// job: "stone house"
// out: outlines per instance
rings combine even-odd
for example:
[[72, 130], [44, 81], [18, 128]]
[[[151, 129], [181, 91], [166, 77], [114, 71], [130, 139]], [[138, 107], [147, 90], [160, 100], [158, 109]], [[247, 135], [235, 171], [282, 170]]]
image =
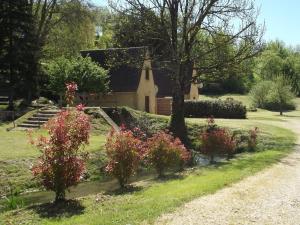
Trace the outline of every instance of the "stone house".
[[[110, 91], [106, 94], [80, 94], [81, 101], [83, 100], [86, 105], [93, 106], [111, 107], [122, 106], [128, 106], [135, 109], [155, 114], [169, 115], [171, 112], [172, 93], [171, 82], [171, 75], [167, 68], [161, 69], [156, 63], [152, 62], [146, 47], [136, 47], [132, 48], [122, 48], [99, 50], [91, 50], [81, 51], [81, 55], [85, 57], [89, 56], [94, 61], [103, 67], [109, 69], [109, 83]], [[191, 84], [186, 89], [185, 99], [199, 99], [198, 87], [196, 84]], [[193, 71], [190, 76], [195, 75], [196, 71]]]

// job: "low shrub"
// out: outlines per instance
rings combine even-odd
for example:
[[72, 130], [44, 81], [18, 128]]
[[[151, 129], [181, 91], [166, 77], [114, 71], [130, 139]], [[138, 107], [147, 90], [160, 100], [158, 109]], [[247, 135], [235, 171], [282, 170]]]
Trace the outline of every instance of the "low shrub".
[[33, 175], [40, 178], [43, 185], [47, 190], [51, 190], [55, 192], [55, 202], [57, 202], [65, 200], [65, 192], [72, 186], [77, 185], [84, 175], [85, 171], [86, 154], [81, 154], [81, 149], [89, 143], [90, 123], [88, 116], [84, 114], [82, 105], [78, 105], [75, 109], [70, 109], [62, 111], [52, 119], [47, 122], [46, 127], [49, 137], [40, 136], [36, 142], [31, 138], [31, 142], [39, 148], [42, 153], [37, 162], [32, 168]]
[[161, 130], [167, 129], [168, 125], [168, 119], [151, 115], [147, 113], [132, 109], [128, 107], [119, 107], [117, 108], [103, 108], [106, 112], [112, 119], [116, 124], [120, 125], [125, 124], [127, 128], [133, 130], [137, 128], [138, 128], [143, 131], [143, 132], [147, 137], [151, 137], [152, 136], [157, 132]]
[[262, 81], [257, 84], [251, 89], [250, 93], [250, 97], [252, 101], [252, 105], [255, 107], [276, 111], [280, 111], [282, 115], [282, 110], [295, 110], [296, 108], [295, 104], [292, 100], [294, 97], [291, 86], [289, 84], [284, 78], [279, 76], [273, 81]]
[[214, 161], [215, 156], [220, 155], [227, 155], [228, 158], [232, 156], [236, 149], [236, 141], [234, 137], [227, 129], [223, 128], [219, 128], [215, 123], [213, 119], [214, 118], [209, 118], [207, 122], [207, 127], [205, 131], [200, 135], [201, 143], [202, 141], [201, 149], [201, 153], [205, 154], [206, 155], [210, 158], [210, 162], [213, 163]]
[[105, 146], [108, 160], [108, 163], [106, 167], [106, 171], [115, 177], [118, 181], [122, 189], [128, 182], [130, 177], [134, 175], [144, 154], [143, 142], [139, 138], [135, 137], [134, 133], [131, 131], [123, 128], [120, 132], [112, 131], [110, 132]]
[[231, 98], [227, 98], [226, 100], [203, 100], [199, 101], [189, 100], [185, 101], [185, 116], [188, 117], [194, 117], [199, 118], [212, 116], [216, 118], [228, 118], [245, 119], [247, 111], [245, 106], [239, 101], [237, 101]]
[[273, 84], [273, 82], [271, 81], [261, 81], [252, 87], [249, 94], [252, 102], [252, 106], [255, 107], [261, 108], [265, 108], [265, 104], [266, 104], [270, 88]]
[[178, 138], [174, 138], [171, 134], [161, 131], [160, 131], [147, 140], [147, 160], [150, 164], [154, 166], [157, 172], [159, 177], [163, 177], [166, 169], [177, 166], [182, 167], [184, 163], [190, 159], [190, 153], [184, 146]]
[[280, 106], [278, 103], [279, 102], [273, 101], [271, 99], [267, 102], [266, 102], [263, 108], [268, 110], [273, 111], [288, 110], [288, 111], [290, 110], [294, 110], [296, 109], [296, 105], [292, 101], [288, 102], [285, 103]]

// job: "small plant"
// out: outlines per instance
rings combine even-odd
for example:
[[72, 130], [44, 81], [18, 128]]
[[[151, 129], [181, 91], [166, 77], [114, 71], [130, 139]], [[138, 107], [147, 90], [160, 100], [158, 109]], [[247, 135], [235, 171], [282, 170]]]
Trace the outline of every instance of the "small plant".
[[182, 166], [182, 164], [186, 162], [190, 159], [191, 155], [190, 154], [178, 138], [174, 138], [171, 134], [161, 131], [160, 131], [147, 140], [147, 159], [150, 164], [154, 166], [157, 172], [159, 177], [163, 177], [166, 169], [171, 167], [178, 166]]
[[113, 130], [110, 132], [105, 146], [107, 155], [109, 161], [106, 167], [106, 171], [114, 176], [118, 181], [121, 187], [123, 189], [127, 183], [128, 185], [129, 178], [134, 175], [142, 159], [144, 154], [143, 147], [143, 142], [139, 138], [135, 137], [135, 134], [130, 130], [125, 129], [125, 127], [122, 127], [121, 131], [117, 132]]
[[257, 145], [257, 139], [259, 131], [258, 127], [254, 127], [256, 128], [249, 130], [248, 145], [249, 152], [250, 151], [254, 151], [256, 149]]
[[222, 155], [226, 154], [229, 159], [232, 156], [235, 151], [236, 147], [236, 142], [234, 136], [230, 134], [230, 132], [226, 129], [217, 127], [212, 117], [207, 120], [207, 126], [206, 130], [202, 133], [200, 137], [202, 142], [201, 151], [203, 154], [207, 155], [210, 159], [210, 163], [214, 163], [214, 159], [216, 155]]
[[78, 89], [77, 84], [74, 82], [70, 82], [72, 83], [66, 83], [66, 87], [67, 89], [65, 93], [66, 102], [67, 102], [69, 106], [72, 106], [74, 102], [75, 96], [75, 94]]
[[[77, 184], [82, 179], [85, 172], [85, 164], [86, 154], [80, 154], [80, 149], [88, 144], [90, 128], [90, 124], [88, 116], [83, 113], [83, 106], [79, 105], [76, 109], [69, 109], [61, 112], [46, 124], [46, 128], [48, 131], [49, 137], [40, 136], [36, 142], [31, 139], [32, 144], [35, 144], [41, 151], [42, 155], [39, 157], [38, 162], [32, 168], [33, 175], [40, 178], [44, 187], [48, 190], [54, 191], [56, 195], [55, 199], [55, 203], [65, 200], [65, 193], [68, 188]], [[71, 105], [73, 98], [72, 95], [76, 89], [72, 90], [76, 85], [71, 84], [74, 87], [67, 86], [68, 90], [67, 99]]]
[[24, 206], [24, 202], [22, 198], [20, 196], [20, 191], [18, 189], [14, 189], [11, 185], [9, 188], [9, 195], [5, 197], [6, 203], [5, 201], [6, 205], [5, 209], [12, 210], [20, 208]]

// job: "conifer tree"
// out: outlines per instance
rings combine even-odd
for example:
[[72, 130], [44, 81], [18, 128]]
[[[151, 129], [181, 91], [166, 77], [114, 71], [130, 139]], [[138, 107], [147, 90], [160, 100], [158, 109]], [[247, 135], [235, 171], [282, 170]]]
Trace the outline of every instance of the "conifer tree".
[[25, 94], [16, 91], [26, 91], [19, 87], [25, 87], [32, 88], [30, 83], [32, 67], [37, 66], [32, 53], [33, 51], [34, 41], [33, 37], [34, 27], [34, 21], [31, 13], [31, 9], [26, 0], [11, 1], [9, 0], [2, 0], [0, 6], [0, 58], [1, 84], [2, 88], [6, 89], [9, 96], [9, 108], [13, 110], [13, 100], [17, 94]]

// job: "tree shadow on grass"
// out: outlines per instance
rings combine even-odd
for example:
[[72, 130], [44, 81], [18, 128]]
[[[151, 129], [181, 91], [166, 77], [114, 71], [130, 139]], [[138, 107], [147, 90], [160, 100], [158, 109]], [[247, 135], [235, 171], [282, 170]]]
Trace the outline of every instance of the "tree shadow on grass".
[[141, 191], [143, 188], [142, 186], [128, 185], [126, 187], [122, 188], [118, 188], [113, 190], [109, 190], [104, 193], [106, 195], [112, 195], [110, 196], [117, 195], [130, 194]]
[[56, 203], [45, 203], [40, 205], [36, 205], [29, 207], [29, 208], [34, 210], [40, 217], [45, 218], [54, 218], [67, 217], [71, 217], [75, 215], [79, 215], [84, 213], [84, 211], [85, 207], [81, 205], [80, 201], [76, 200], [67, 200], [62, 202]]
[[[275, 116], [283, 119], [286, 118], [299, 118], [300, 116], [296, 115], [288, 115], [284, 114], [282, 115], [275, 115]], [[290, 112], [292, 111], [288, 111], [286, 112]]]
[[182, 174], [174, 174], [170, 173], [172, 174], [165, 174], [162, 176], [156, 177], [155, 180], [157, 182], [163, 183], [166, 182], [173, 180], [181, 180], [185, 178], [186, 177]]

